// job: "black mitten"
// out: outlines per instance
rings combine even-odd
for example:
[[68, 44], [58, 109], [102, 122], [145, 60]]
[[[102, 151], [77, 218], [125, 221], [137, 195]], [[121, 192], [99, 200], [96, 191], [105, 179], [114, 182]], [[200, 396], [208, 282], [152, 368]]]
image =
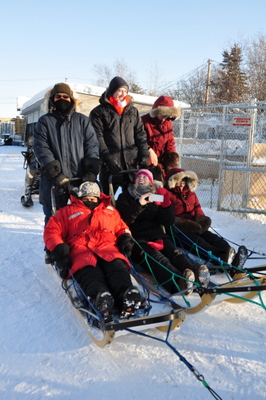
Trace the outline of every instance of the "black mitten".
[[98, 174], [100, 170], [101, 164], [101, 160], [97, 158], [89, 157], [87, 157], [82, 160], [82, 166], [85, 173], [82, 177], [82, 182], [90, 181], [91, 182], [95, 182]]
[[198, 215], [196, 216], [195, 217], [195, 221], [199, 224], [201, 225], [201, 229], [200, 234], [204, 233], [205, 232], [210, 228], [211, 222], [211, 218], [204, 215]]
[[85, 172], [93, 172], [96, 174], [98, 174], [100, 170], [101, 164], [101, 160], [98, 158], [91, 157], [87, 157], [82, 159], [82, 166]]
[[183, 232], [186, 233], [196, 233], [200, 234], [201, 230], [202, 229], [200, 224], [195, 221], [183, 218], [180, 218], [176, 216], [175, 219], [175, 226]]
[[60, 243], [62, 244], [57, 245], [53, 251], [51, 253], [53, 261], [55, 261], [60, 275], [63, 279], [67, 278], [70, 269], [72, 265], [70, 257], [70, 250], [68, 244], [64, 243]]
[[148, 161], [149, 157], [147, 156], [143, 156], [138, 159], [138, 164], [140, 168], [147, 169], [148, 167]]
[[111, 156], [110, 156], [105, 159], [105, 162], [109, 169], [112, 175], [119, 175], [121, 170], [121, 168]]
[[54, 178], [52, 180], [55, 186], [62, 188], [63, 187], [67, 186], [70, 182], [69, 178], [68, 178], [63, 174], [59, 173], [61, 174], [58, 175]]
[[132, 237], [129, 233], [125, 233], [125, 234], [120, 235], [117, 240], [117, 245], [119, 249], [119, 251], [123, 254], [125, 254], [130, 257], [134, 244], [133, 238]]
[[47, 180], [51, 180], [53, 179], [61, 173], [61, 165], [59, 161], [58, 160], [54, 160], [43, 167], [41, 169], [41, 175], [47, 179]]

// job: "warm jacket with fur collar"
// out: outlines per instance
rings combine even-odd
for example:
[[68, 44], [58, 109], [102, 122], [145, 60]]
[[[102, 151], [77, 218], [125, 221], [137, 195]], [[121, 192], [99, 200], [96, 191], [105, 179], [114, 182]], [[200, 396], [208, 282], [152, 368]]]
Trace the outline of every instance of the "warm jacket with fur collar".
[[[175, 216], [182, 218], [193, 219], [197, 215], [204, 215], [204, 214], [197, 196], [195, 190], [198, 184], [198, 178], [196, 174], [192, 171], [186, 171], [182, 169], [174, 168], [167, 173], [166, 180], [166, 185], [167, 189], [171, 192], [171, 201], [174, 206]], [[186, 185], [184, 187], [182, 191], [178, 185], [184, 180], [186, 181]]]
[[[74, 178], [81, 177], [87, 172], [83, 169], [82, 160], [88, 158], [99, 159], [99, 145], [95, 131], [89, 118], [83, 114], [76, 112], [73, 107], [69, 115], [65, 115], [58, 112], [51, 106], [50, 111], [46, 114], [40, 117], [34, 129], [34, 138], [33, 145], [35, 155], [39, 162], [42, 168], [55, 160], [59, 161], [64, 175], [69, 178]], [[40, 183], [40, 196], [39, 200], [41, 204], [51, 208], [51, 190], [53, 183], [42, 176]], [[48, 91], [45, 97], [44, 107], [48, 107], [51, 91]]]
[[[156, 154], [158, 158], [166, 151], [172, 151], [176, 152], [176, 148], [175, 144], [173, 127], [172, 120], [179, 118], [181, 114], [181, 110], [174, 106], [173, 100], [169, 97], [164, 96], [160, 96], [155, 102], [152, 109], [149, 113], [142, 116], [142, 119], [147, 136], [148, 146], [153, 149]], [[157, 117], [162, 116], [173, 119], [171, 120], [166, 120], [163, 122]]]

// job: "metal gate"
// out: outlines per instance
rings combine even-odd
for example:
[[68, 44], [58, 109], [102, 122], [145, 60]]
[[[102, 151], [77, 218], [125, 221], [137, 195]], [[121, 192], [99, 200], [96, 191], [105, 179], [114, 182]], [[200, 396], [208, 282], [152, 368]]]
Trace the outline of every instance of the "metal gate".
[[252, 101], [252, 104], [234, 104], [215, 106], [197, 107], [182, 109], [181, 119], [174, 122], [174, 127], [177, 151], [180, 157], [180, 167], [195, 171], [200, 179], [197, 193], [202, 205], [226, 211], [248, 213], [266, 214], [266, 103]]

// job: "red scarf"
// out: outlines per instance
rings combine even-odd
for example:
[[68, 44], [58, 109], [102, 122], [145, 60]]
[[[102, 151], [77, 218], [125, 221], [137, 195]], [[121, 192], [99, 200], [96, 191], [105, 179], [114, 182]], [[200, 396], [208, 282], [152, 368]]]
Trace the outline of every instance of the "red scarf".
[[110, 102], [114, 107], [118, 113], [119, 115], [123, 115], [122, 114], [126, 106], [129, 104], [130, 100], [129, 96], [127, 94], [125, 98], [126, 103], [124, 107], [119, 106], [118, 104], [118, 100], [114, 99], [111, 95], [109, 99]]

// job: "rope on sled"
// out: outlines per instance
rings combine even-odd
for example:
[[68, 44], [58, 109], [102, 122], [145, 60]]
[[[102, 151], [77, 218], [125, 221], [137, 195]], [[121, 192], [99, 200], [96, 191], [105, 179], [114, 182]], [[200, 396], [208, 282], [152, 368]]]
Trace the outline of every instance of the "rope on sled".
[[191, 364], [188, 361], [169, 341], [169, 335], [171, 331], [172, 321], [169, 321], [168, 329], [166, 334], [166, 338], [164, 339], [153, 336], [147, 334], [142, 331], [136, 331], [132, 329], [128, 328], [126, 330], [131, 333], [137, 334], [141, 336], [153, 339], [161, 342], [166, 344], [179, 358], [187, 367], [194, 375], [197, 378], [216, 400], [222, 400], [222, 399], [209, 385], [206, 381], [203, 375], [199, 373], [195, 367]]
[[[154, 280], [157, 287], [158, 288], [165, 285], [167, 283], [171, 281], [176, 286], [177, 290], [182, 297], [187, 306], [190, 307], [191, 305], [184, 295], [184, 292], [186, 292], [186, 289], [183, 293], [174, 278], [176, 277], [190, 282], [197, 287], [200, 287], [200, 284], [198, 282], [192, 281], [184, 277], [179, 275], [175, 272], [171, 271], [157, 260], [155, 259], [143, 249], [141, 245], [134, 239], [133, 239], [136, 244], [140, 248], [144, 258], [140, 264], [140, 265], [145, 262], [149, 269], [149, 271]], [[159, 284], [154, 274], [151, 265], [150, 267], [149, 259], [153, 260], [155, 262], [164, 269], [171, 274], [171, 277], [167, 280]]]
[[174, 225], [171, 225], [170, 230], [172, 239], [175, 245], [178, 246], [176, 242], [176, 237], [173, 231], [174, 230], [186, 238], [186, 241], [191, 243], [191, 247], [190, 250], [186, 250], [182, 244], [182, 240], [178, 237], [179, 243], [182, 249], [186, 254], [193, 253], [193, 249], [201, 263], [202, 259], [200, 255], [200, 252], [206, 256], [206, 260], [205, 263], [211, 262], [215, 262], [217, 264], [217, 268], [214, 269], [212, 273], [215, 274], [217, 271], [222, 269], [225, 274], [230, 282], [233, 282], [228, 272], [229, 269], [234, 269], [236, 273], [245, 273], [253, 279], [255, 278], [253, 274], [247, 270], [229, 264], [212, 254], [212, 252], [206, 250], [191, 240], [187, 235]]
[[[253, 250], [248, 249], [249, 254], [248, 259], [265, 259], [266, 257], [266, 253], [257, 252]], [[239, 247], [240, 245], [235, 242], [224, 237], [212, 227], [210, 227], [211, 229], [216, 235], [230, 243], [231, 243]], [[251, 258], [252, 254], [256, 254], [261, 256], [263, 257], [252, 257]]]

